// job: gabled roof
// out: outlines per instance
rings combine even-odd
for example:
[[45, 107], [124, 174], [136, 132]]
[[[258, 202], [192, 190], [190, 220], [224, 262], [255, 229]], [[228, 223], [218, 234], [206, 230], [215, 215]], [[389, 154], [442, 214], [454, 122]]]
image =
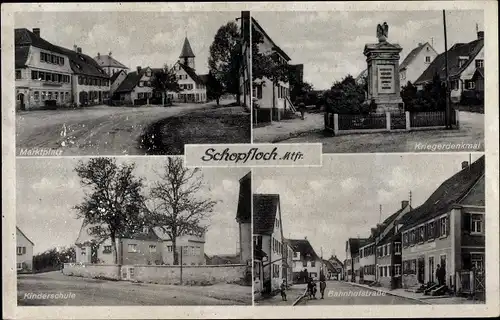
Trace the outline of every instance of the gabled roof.
[[33, 246], [35, 244], [21, 231], [19, 227], [16, 226], [16, 230], [25, 237], [25, 239], [29, 241]]
[[251, 223], [251, 198], [252, 194], [251, 185], [251, 172], [248, 172], [245, 176], [240, 179], [240, 183], [239, 196], [237, 211], [236, 220], [240, 223]]
[[300, 258], [309, 256], [312, 259], [317, 260], [321, 260], [319, 256], [316, 253], [311, 245], [307, 239], [289, 239], [291, 247], [294, 252], [300, 252]]
[[101, 67], [114, 67], [126, 69], [130, 69], [124, 65], [120, 62], [113, 58], [112, 56], [108, 55], [99, 55], [93, 58]]
[[278, 194], [253, 194], [253, 234], [264, 234], [268, 235], [272, 234], [274, 229], [277, 210], [278, 208], [280, 199]]
[[449, 211], [453, 205], [460, 201], [485, 173], [485, 157], [484, 155], [468, 167], [461, 170], [442, 183], [423, 204], [405, 215], [403, 222], [403, 229], [407, 229], [427, 220], [433, 218]]
[[367, 76], [368, 72], [368, 69], [365, 69], [357, 75], [355, 79], [355, 80], [358, 84], [361, 80], [363, 80], [364, 77]]
[[158, 72], [164, 69], [159, 68], [153, 68], [145, 67], [147, 68], [142, 68], [140, 72], [138, 73], [137, 71], [129, 72], [126, 77], [122, 82], [115, 92], [116, 93], [124, 93], [132, 91], [139, 83], [140, 80], [146, 72], [147, 69], [151, 69], [152, 73]]
[[476, 69], [472, 78], [473, 81], [474, 79], [474, 81], [478, 79], [484, 79], [484, 68], [476, 68]]
[[123, 72], [124, 74], [124, 70], [120, 70], [120, 71], [114, 73], [110, 78], [110, 82], [112, 83], [117, 79], [120, 74], [121, 73]]
[[31, 45], [38, 48], [58, 53], [63, 54], [58, 46], [56, 46], [44, 39], [36, 35], [31, 31], [25, 28], [18, 28], [14, 30], [15, 34], [15, 47], [27, 46], [29, 47]]
[[344, 265], [344, 263], [340, 261], [337, 257], [338, 256], [331, 256], [328, 260], [328, 261], [335, 262], [341, 266], [342, 268]]
[[427, 43], [421, 44], [412, 50], [406, 57], [400, 65], [399, 69], [402, 70], [406, 69], [406, 68], [420, 52], [428, 43], [429, 42], [425, 42]]
[[130, 236], [126, 237], [126, 239], [131, 239], [141, 241], [159, 241], [164, 240], [160, 238], [156, 232], [156, 231], [151, 228], [148, 228], [147, 232], [142, 232], [144, 231], [134, 233]]
[[192, 49], [188, 39], [187, 36], [184, 41], [184, 42], [181, 53], [179, 57], [180, 58], [184, 58], [195, 57], [195, 56]]
[[351, 254], [358, 254], [359, 250], [359, 248], [365, 245], [369, 239], [367, 238], [349, 238], [348, 241], [349, 246]]
[[[479, 39], [466, 43], [457, 43], [448, 50], [448, 71], [449, 77], [453, 77], [458, 76], [467, 68], [484, 46], [484, 39]], [[440, 53], [429, 66], [415, 82], [415, 84], [421, 84], [432, 81], [435, 74], [439, 75], [440, 79], [444, 80], [446, 76], [445, 63], [445, 53]], [[468, 59], [460, 68], [459, 61], [459, 57], [467, 55]]]
[[205, 82], [196, 74], [195, 70], [184, 64], [179, 62], [179, 64], [184, 71], [188, 74], [190, 78], [198, 84], [205, 84]]
[[260, 33], [270, 41], [273, 46], [273, 49], [281, 55], [288, 61], [292, 60], [291, 59], [280, 47], [276, 45], [276, 44], [265, 31], [256, 20], [252, 17], [251, 20], [252, 20], [252, 24], [257, 28]]
[[93, 59], [89, 56], [85, 54], [76, 52], [76, 51], [68, 49], [62, 47], [58, 47], [60, 51], [64, 54], [69, 58], [70, 66], [72, 70], [75, 74], [79, 74], [109, 79], [109, 76], [99, 64]]

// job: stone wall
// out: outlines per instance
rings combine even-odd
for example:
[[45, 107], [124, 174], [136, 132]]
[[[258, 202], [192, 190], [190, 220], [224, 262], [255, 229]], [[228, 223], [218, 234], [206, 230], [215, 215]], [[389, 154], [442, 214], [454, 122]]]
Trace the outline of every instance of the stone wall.
[[63, 274], [65, 275], [72, 276], [76, 276], [90, 278], [99, 278], [115, 280], [120, 280], [120, 266], [116, 265], [92, 264], [86, 264], [64, 263]]
[[[213, 265], [191, 266], [183, 266], [182, 271], [182, 283], [200, 285], [207, 284], [240, 282], [244, 277], [247, 266], [238, 264], [239, 265]], [[134, 281], [163, 284], [180, 284], [180, 266], [162, 266], [136, 265], [134, 266], [123, 266], [122, 268], [134, 267], [134, 277], [130, 280]]]

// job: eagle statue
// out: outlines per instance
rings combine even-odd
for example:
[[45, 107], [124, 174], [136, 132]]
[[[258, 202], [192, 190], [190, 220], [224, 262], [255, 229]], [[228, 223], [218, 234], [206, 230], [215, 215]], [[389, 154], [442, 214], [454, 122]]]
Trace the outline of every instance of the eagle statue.
[[377, 27], [377, 37], [379, 40], [379, 42], [385, 42], [388, 37], [388, 30], [389, 28], [387, 23], [385, 22], [382, 24], [378, 24]]

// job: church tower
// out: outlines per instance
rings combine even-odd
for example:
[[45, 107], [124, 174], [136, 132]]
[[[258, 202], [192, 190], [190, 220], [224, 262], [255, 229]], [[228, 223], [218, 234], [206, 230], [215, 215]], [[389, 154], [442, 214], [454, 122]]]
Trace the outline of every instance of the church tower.
[[179, 63], [183, 64], [193, 69], [195, 69], [195, 56], [192, 49], [188, 39], [187, 36], [184, 41], [184, 42], [181, 53], [179, 57]]

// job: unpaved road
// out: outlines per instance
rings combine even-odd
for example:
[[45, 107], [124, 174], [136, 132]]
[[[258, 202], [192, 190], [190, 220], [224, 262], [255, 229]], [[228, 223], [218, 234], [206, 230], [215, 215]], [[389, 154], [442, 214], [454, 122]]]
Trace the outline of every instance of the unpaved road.
[[135, 107], [121, 107], [97, 106], [73, 110], [46, 110], [17, 112], [16, 117], [16, 154], [20, 155], [21, 149], [40, 148], [48, 148], [56, 150], [62, 150], [62, 155], [143, 155], [148, 153], [141, 148], [140, 138], [145, 129], [153, 123], [166, 118], [183, 115], [195, 111], [212, 108], [212, 104], [183, 104], [170, 107], [151, 106]]
[[[64, 275], [59, 271], [39, 274], [18, 275], [17, 284], [18, 288], [17, 297], [18, 305], [23, 306], [55, 305], [62, 306], [117, 306], [140, 305], [172, 306], [179, 305], [252, 305], [252, 287], [233, 284], [217, 284], [209, 286], [182, 286], [136, 283], [125, 281], [113, 281], [83, 278]], [[38, 294], [46, 294], [45, 299]], [[49, 294], [55, 294], [51, 299]], [[58, 293], [61, 298], [56, 298]]]

